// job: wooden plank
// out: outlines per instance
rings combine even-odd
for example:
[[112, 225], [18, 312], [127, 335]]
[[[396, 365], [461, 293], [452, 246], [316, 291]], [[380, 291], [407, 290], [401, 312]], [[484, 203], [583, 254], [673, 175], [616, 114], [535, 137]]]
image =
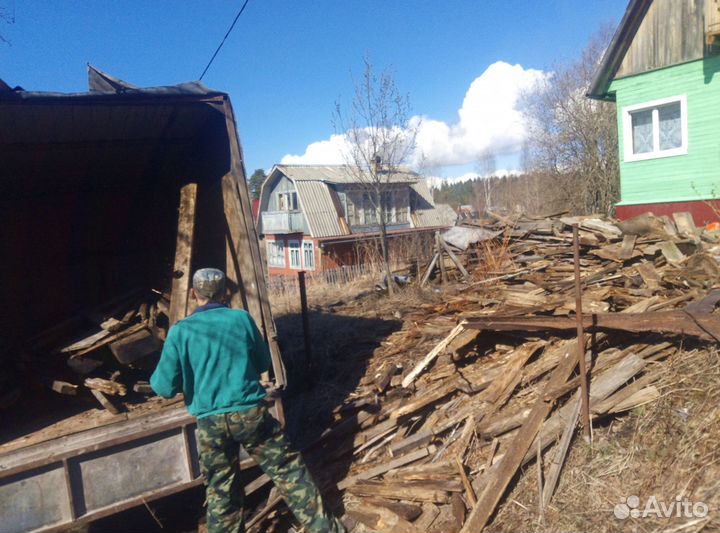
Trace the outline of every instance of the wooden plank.
[[341, 481], [337, 486], [338, 490], [343, 490], [361, 480], [368, 480], [383, 474], [388, 471], [410, 463], [414, 462], [427, 456], [435, 451], [435, 447], [431, 446], [417, 450], [396, 458], [388, 462], [369, 469], [347, 478]]
[[92, 353], [116, 341], [136, 333], [147, 328], [147, 324], [141, 323], [129, 327], [126, 329], [106, 337], [92, 345], [84, 349], [74, 353], [70, 357], [73, 359]]
[[644, 262], [635, 265], [635, 269], [642, 278], [646, 285], [651, 289], [657, 289], [660, 285], [661, 278], [657, 271], [652, 263], [648, 262]]
[[90, 391], [93, 395], [104, 408], [113, 414], [119, 414], [120, 410], [100, 391], [95, 389], [90, 389]]
[[636, 235], [624, 235], [622, 243], [618, 257], [621, 260], [627, 260], [633, 258], [633, 251], [637, 237]]
[[427, 484], [406, 482], [400, 484], [396, 483], [389, 483], [386, 481], [378, 481], [362, 480], [355, 484], [348, 487], [346, 490], [358, 496], [382, 497], [387, 499], [400, 500], [410, 502], [422, 502], [439, 503], [444, 504], [449, 502], [450, 498], [447, 491], [431, 488]]
[[100, 331], [60, 349], [60, 353], [69, 353], [84, 350], [93, 346], [97, 343], [111, 335], [110, 331], [104, 330], [104, 329]]
[[697, 229], [693, 218], [691, 213], [687, 212], [677, 212], [672, 214], [674, 220], [679, 233], [680, 233], [688, 237], [695, 238], [697, 237]]
[[130, 364], [142, 358], [160, 350], [162, 346], [161, 342], [147, 329], [141, 329], [141, 330], [116, 341], [108, 345], [111, 351], [118, 361], [124, 364]]
[[87, 388], [101, 392], [105, 394], [125, 396], [127, 392], [126, 388], [123, 384], [101, 378], [86, 378], [84, 384]]
[[436, 263], [438, 260], [438, 253], [436, 252], [433, 257], [420, 283], [421, 287], [425, 285], [429, 279], [429, 278], [432, 273]]
[[499, 409], [507, 400], [521, 379], [521, 371], [530, 357], [547, 343], [544, 341], [536, 341], [524, 344], [514, 351], [509, 359], [504, 366], [502, 372], [483, 393], [483, 398], [488, 401], [495, 404], [494, 409]]
[[389, 480], [395, 480], [393, 479], [412, 481], [445, 479], [455, 479], [456, 475], [454, 467], [450, 461], [441, 461], [433, 463], [423, 463], [410, 466], [405, 466], [401, 468], [389, 471], [384, 475], [384, 479]]
[[[578, 398], [574, 400], [574, 406], [571, 417], [568, 421], [559, 444], [550, 465], [546, 479], [542, 495], [543, 503], [543, 507], [547, 507], [551, 500], [557, 485], [561, 471], [565, 461], [574, 432], [578, 422], [582, 401]], [[538, 440], [538, 446], [540, 446], [540, 440]]]
[[664, 241], [657, 244], [662, 254], [668, 262], [672, 264], [676, 264], [681, 262], [687, 258], [680, 250], [674, 242], [670, 241]]
[[51, 389], [55, 392], [60, 394], [76, 396], [77, 395], [78, 385], [73, 384], [63, 381], [57, 380], [53, 380], [51, 384]]
[[477, 503], [477, 499], [474, 491], [465, 471], [465, 467], [459, 457], [456, 457], [456, 464], [464, 489], [468, 501], [471, 506], [475, 506]]
[[[599, 331], [606, 330], [639, 333], [651, 332], [684, 335], [706, 340], [715, 340], [714, 332], [720, 328], [720, 317], [713, 315], [691, 315], [683, 310], [637, 313], [601, 313], [583, 316], [583, 325], [586, 331]], [[526, 317], [504, 316], [490, 316], [465, 320], [464, 327], [483, 330], [504, 331], [571, 331], [577, 326], [574, 318], [558, 316], [540, 316]]]
[[[521, 464], [524, 457], [530, 448], [542, 424], [552, 408], [552, 404], [540, 399], [535, 404], [531, 413], [503, 457], [499, 462], [497, 470], [488, 473], [488, 478], [484, 489], [460, 533], [480, 532], [488, 522], [504, 493]], [[554, 370], [546, 386], [547, 389], [556, 388], [567, 380], [577, 364], [576, 359], [568, 354]]]
[[651, 385], [636, 392], [629, 397], [620, 402], [619, 402], [610, 409], [609, 413], [617, 413], [629, 410], [656, 400], [660, 397], [660, 393], [656, 387]]
[[410, 402], [403, 405], [390, 414], [390, 418], [397, 419], [407, 416], [421, 410], [455, 392], [459, 390], [460, 384], [457, 379], [451, 379], [446, 383], [442, 383], [438, 386], [432, 389], [417, 395]]
[[634, 394], [648, 385], [659, 379], [661, 374], [658, 370], [647, 373], [629, 385], [626, 386], [617, 392], [598, 402], [592, 406], [591, 411], [594, 414], [601, 414], [609, 412], [618, 404], [625, 401]]
[[406, 388], [410, 386], [413, 382], [437, 356], [445, 350], [452, 340], [462, 332], [464, 328], [465, 321], [462, 321], [440, 342], [414, 367], [402, 381], [402, 386]]
[[189, 291], [192, 281], [192, 260], [195, 231], [195, 224], [197, 201], [197, 184], [189, 183], [180, 190], [180, 199], [173, 276], [169, 315], [169, 322], [171, 326], [181, 319], [187, 316], [189, 296]]
[[470, 275], [463, 265], [461, 263], [457, 256], [453, 252], [447, 244], [442, 238], [443, 237], [438, 237], [443, 249], [444, 249], [454, 264], [455, 264], [462, 274], [462, 275], [466, 280], [470, 279]]
[[440, 237], [439, 232], [435, 232], [436, 249], [438, 256], [438, 264], [440, 269], [441, 275], [441, 282], [444, 283], [448, 281], [447, 274], [445, 267], [444, 258], [442, 254], [441, 238]]
[[[223, 177], [221, 183], [224, 213], [226, 224], [226, 274], [232, 289], [231, 307], [245, 309], [250, 313], [268, 343], [272, 360], [274, 377], [278, 387], [283, 388], [287, 383], [285, 371], [280, 352], [276, 327], [271, 314], [267, 290], [265, 270], [259, 248], [257, 232], [254, 224], [242, 166], [239, 142], [237, 138], [232, 110], [229, 101], [225, 100], [224, 105], [232, 156], [232, 171]], [[275, 402], [276, 416], [284, 424], [284, 409], [281, 399], [277, 398]]]

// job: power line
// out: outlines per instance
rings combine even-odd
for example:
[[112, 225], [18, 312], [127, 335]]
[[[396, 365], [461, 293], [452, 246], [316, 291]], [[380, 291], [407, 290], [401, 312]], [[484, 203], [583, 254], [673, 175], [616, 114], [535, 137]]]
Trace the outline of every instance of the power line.
[[218, 53], [224, 44], [226, 40], [232, 31], [236, 23], [248, 4], [250, 0], [245, 0], [245, 1], [235, 18], [230, 27], [217, 48], [208, 63], [204, 70], [199, 79], [201, 81], [213, 62]]

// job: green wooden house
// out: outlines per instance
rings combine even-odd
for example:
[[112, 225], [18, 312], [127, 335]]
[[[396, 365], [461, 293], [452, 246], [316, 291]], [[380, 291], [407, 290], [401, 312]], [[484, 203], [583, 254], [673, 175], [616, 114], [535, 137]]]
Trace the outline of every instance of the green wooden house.
[[631, 0], [624, 16], [601, 62], [588, 94], [592, 98], [615, 101], [617, 108], [621, 186], [621, 200], [615, 208], [618, 218], [627, 218], [650, 211], [657, 215], [690, 210], [697, 225], [720, 219], [720, 79], [720, 0]]

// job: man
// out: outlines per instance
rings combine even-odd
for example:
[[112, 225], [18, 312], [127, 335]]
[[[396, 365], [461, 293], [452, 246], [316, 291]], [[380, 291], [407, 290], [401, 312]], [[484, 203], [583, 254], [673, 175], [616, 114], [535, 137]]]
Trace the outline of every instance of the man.
[[314, 533], [341, 533], [346, 531], [340, 521], [330, 515], [324, 507], [320, 494], [299, 453], [291, 449], [278, 422], [270, 415], [263, 401], [267, 393], [259, 381], [261, 373], [269, 370], [271, 361], [267, 346], [252, 318], [246, 311], [230, 309], [220, 303], [225, 291], [225, 274], [219, 270], [205, 267], [194, 274], [191, 295], [200, 305], [190, 316], [180, 321], [170, 329], [157, 367], [150, 380], [154, 392], [167, 399], [182, 391], [189, 413], [197, 417], [200, 463], [206, 484], [208, 533], [244, 532], [244, 522], [242, 514], [243, 492], [239, 477], [238, 456], [240, 444], [278, 487], [288, 506], [307, 531]]

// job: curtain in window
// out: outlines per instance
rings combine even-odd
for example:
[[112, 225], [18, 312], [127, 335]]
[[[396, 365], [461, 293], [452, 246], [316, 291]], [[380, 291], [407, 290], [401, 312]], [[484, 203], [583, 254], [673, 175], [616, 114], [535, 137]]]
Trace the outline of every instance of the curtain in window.
[[679, 101], [668, 105], [662, 106], [658, 108], [659, 118], [659, 150], [665, 150], [682, 147], [681, 109]]
[[653, 151], [653, 136], [652, 109], [631, 113], [632, 125], [633, 149], [634, 154], [648, 153]]

